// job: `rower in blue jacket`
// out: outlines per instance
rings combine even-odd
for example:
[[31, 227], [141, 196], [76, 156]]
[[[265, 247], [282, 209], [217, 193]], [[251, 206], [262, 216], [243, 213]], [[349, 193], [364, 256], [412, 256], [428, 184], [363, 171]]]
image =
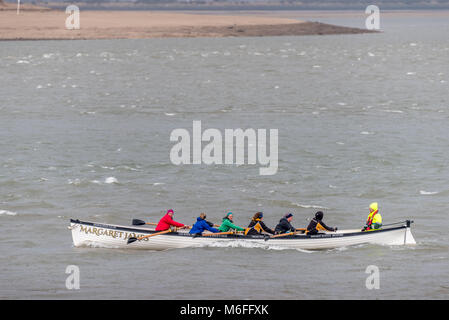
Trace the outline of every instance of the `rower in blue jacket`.
[[195, 236], [201, 236], [203, 231], [207, 230], [213, 233], [216, 233], [221, 232], [217, 229], [212, 227], [205, 219], [206, 219], [206, 215], [205, 213], [201, 213], [199, 218], [198, 216], [197, 221], [193, 226], [189, 233]]

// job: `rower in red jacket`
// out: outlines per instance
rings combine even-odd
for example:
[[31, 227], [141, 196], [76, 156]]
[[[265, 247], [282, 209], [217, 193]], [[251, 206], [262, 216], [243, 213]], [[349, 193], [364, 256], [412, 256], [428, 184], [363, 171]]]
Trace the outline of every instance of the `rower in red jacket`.
[[177, 222], [173, 220], [174, 211], [171, 209], [167, 211], [167, 214], [162, 217], [157, 225], [155, 230], [158, 231], [162, 231], [167, 230], [172, 226], [179, 227], [177, 228], [185, 227], [185, 225], [181, 223]]

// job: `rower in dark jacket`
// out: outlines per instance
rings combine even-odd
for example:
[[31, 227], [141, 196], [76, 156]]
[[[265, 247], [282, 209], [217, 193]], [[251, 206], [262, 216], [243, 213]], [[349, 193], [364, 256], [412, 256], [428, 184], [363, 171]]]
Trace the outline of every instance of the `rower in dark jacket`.
[[319, 233], [319, 231], [333, 231], [331, 232], [337, 231], [337, 227], [333, 228], [329, 227], [322, 221], [323, 217], [323, 212], [319, 211], [315, 213], [315, 218], [312, 219], [307, 228], [306, 234], [310, 235], [314, 235]]
[[263, 213], [261, 212], [257, 212], [253, 217], [245, 232], [245, 235], [260, 235], [264, 231], [271, 234], [274, 234], [274, 231], [266, 226], [262, 220], [263, 218]]
[[275, 233], [278, 234], [286, 233], [291, 232], [295, 232], [296, 230], [291, 224], [291, 222], [293, 218], [293, 214], [291, 213], [286, 213], [275, 228]]

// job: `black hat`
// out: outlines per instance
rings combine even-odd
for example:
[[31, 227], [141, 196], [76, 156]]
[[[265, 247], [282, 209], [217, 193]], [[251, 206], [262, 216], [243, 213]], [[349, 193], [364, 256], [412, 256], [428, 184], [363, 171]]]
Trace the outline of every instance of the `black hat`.
[[317, 213], [316, 211], [315, 218], [318, 220], [322, 220], [324, 214], [322, 213], [324, 212], [319, 211]]

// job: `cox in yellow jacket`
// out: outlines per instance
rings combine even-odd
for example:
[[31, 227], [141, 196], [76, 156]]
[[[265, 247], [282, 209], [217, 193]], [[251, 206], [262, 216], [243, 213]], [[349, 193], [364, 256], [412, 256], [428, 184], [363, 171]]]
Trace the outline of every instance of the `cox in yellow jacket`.
[[370, 204], [369, 210], [370, 212], [367, 219], [366, 224], [362, 230], [363, 231], [367, 231], [380, 229], [382, 226], [382, 218], [379, 212], [378, 211], [378, 204], [379, 203], [375, 202]]

